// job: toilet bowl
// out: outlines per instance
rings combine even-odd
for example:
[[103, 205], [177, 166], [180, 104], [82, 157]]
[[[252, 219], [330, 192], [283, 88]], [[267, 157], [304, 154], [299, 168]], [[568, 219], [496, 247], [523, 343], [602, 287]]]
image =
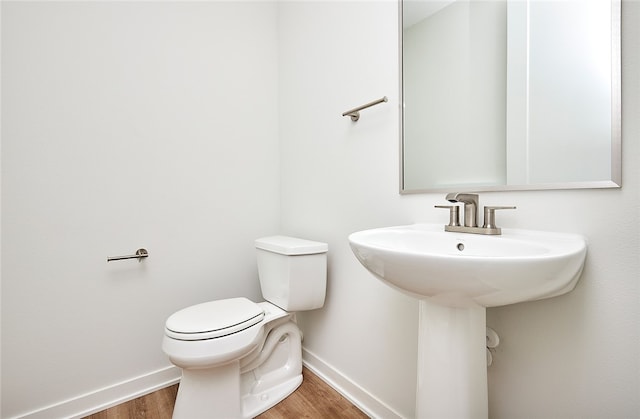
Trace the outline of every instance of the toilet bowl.
[[301, 332], [296, 324], [294, 311], [315, 309], [323, 306], [326, 286], [326, 244], [282, 236], [274, 236], [257, 240], [259, 278], [263, 295], [268, 301], [256, 303], [244, 297], [212, 301], [188, 307], [173, 314], [166, 321], [162, 348], [174, 365], [183, 369], [173, 414], [173, 419], [218, 418], [252, 418], [278, 403], [298, 388], [302, 381]]

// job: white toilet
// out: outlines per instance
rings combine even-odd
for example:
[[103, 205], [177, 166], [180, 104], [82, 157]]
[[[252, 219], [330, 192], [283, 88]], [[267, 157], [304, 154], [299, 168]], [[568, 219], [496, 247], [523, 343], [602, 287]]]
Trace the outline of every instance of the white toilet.
[[295, 312], [320, 308], [324, 303], [326, 287], [326, 256], [328, 244], [284, 236], [272, 236], [256, 240], [258, 272], [263, 296], [267, 301], [255, 303], [245, 298], [235, 298], [208, 302], [192, 306], [176, 312], [167, 319], [162, 347], [172, 363], [183, 369], [173, 415], [174, 419], [235, 418], [251, 418], [265, 411], [291, 394], [302, 383], [301, 333], [295, 322]]

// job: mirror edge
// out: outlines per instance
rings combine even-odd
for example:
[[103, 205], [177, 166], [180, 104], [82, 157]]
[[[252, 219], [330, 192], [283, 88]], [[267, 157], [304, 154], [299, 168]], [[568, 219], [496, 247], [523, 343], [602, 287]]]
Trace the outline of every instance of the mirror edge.
[[444, 187], [417, 189], [404, 189], [404, 95], [403, 72], [403, 0], [398, 0], [399, 89], [399, 131], [400, 137], [399, 146], [399, 194], [404, 195], [431, 193], [456, 192], [470, 191], [477, 192], [510, 191], [544, 190], [592, 189], [622, 188], [622, 96], [621, 67], [622, 46], [621, 41], [621, 0], [611, 0], [612, 10], [611, 39], [612, 55], [611, 63], [612, 69], [611, 140], [611, 180], [604, 181], [564, 182], [548, 184], [480, 186], [476, 185], [458, 185], [450, 187]]
[[622, 187], [622, 73], [622, 48], [621, 39], [622, 27], [621, 22], [622, 18], [621, 3], [622, 0], [612, 0], [612, 58], [611, 62], [612, 86], [612, 113], [611, 117], [612, 125], [611, 176], [611, 180], [616, 186], [611, 187]]
[[[404, 189], [404, 83], [403, 70], [404, 72], [403, 59], [404, 32], [403, 27], [403, 0], [398, 0], [398, 50], [399, 76], [398, 80], [399, 84], [399, 103], [398, 107], [399, 113], [399, 190], [400, 195], [414, 193]], [[424, 193], [424, 191], [420, 192], [415, 193]]]

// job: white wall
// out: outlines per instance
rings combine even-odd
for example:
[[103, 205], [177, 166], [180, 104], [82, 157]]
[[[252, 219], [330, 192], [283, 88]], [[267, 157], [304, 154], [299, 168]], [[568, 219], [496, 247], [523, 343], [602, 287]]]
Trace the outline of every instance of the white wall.
[[[441, 194], [398, 196], [398, 128], [397, 3], [387, 2], [311, 2], [283, 4], [280, 18], [281, 74], [280, 118], [282, 149], [282, 219], [284, 232], [329, 242], [329, 288], [325, 309], [299, 315], [305, 334], [306, 356], [344, 382], [352, 381], [389, 409], [377, 410], [409, 417], [414, 415], [417, 320], [417, 303], [382, 285], [358, 264], [347, 245], [347, 234], [361, 229], [416, 222], [445, 223], [447, 217], [432, 206], [443, 201]], [[623, 2], [623, 189], [615, 190], [536, 191], [481, 194], [483, 204], [515, 204], [519, 210], [501, 214], [502, 226], [583, 233], [589, 239], [589, 253], [584, 275], [573, 293], [553, 299], [488, 310], [488, 323], [501, 335], [501, 344], [489, 371], [490, 413], [491, 418], [627, 418], [640, 416], [640, 292], [638, 286], [640, 255], [640, 149], [640, 2]], [[364, 111], [356, 124], [339, 115], [345, 110], [383, 95], [389, 96], [389, 102]]]
[[[298, 315], [305, 334], [304, 346], [342, 373], [407, 416], [413, 412], [416, 366], [418, 306], [416, 301], [390, 290], [367, 275], [351, 253], [346, 238], [350, 232], [371, 227], [407, 223], [414, 219], [404, 201], [423, 202], [422, 197], [401, 197], [398, 193], [398, 119], [397, 6], [395, 2], [287, 2], [280, 5], [280, 107], [283, 232], [329, 243], [327, 296], [325, 309]], [[356, 123], [340, 115], [347, 110], [386, 95], [390, 101], [361, 112], [360, 120]]]
[[[67, 416], [83, 406], [111, 396], [110, 390], [139, 391], [180, 373], [166, 369], [170, 364], [160, 347], [165, 318], [179, 308], [205, 300], [241, 295], [260, 299], [252, 240], [259, 236], [277, 233], [279, 225], [279, 164], [277, 126], [277, 36], [275, 4], [264, 2], [2, 2], [2, 417], [9, 417], [60, 403], [64, 406], [44, 411], [44, 417]], [[106, 262], [106, 256], [132, 253], [139, 247], [147, 247], [151, 257], [144, 261]], [[96, 399], [88, 393], [103, 389]]]

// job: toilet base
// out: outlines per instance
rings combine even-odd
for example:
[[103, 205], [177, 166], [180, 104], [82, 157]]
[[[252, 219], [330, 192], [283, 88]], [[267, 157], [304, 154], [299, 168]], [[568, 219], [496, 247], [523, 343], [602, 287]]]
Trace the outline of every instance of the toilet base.
[[301, 384], [303, 380], [302, 373], [299, 376], [293, 377], [284, 382], [261, 393], [255, 394], [247, 394], [242, 397], [242, 407], [243, 419], [247, 419], [255, 417], [274, 406], [294, 392]]
[[252, 418], [274, 406], [295, 391], [302, 384], [301, 334], [296, 324], [286, 317], [269, 325], [270, 330], [261, 348], [245, 358], [222, 365], [202, 368], [184, 368], [173, 413], [173, 419], [218, 418], [238, 418], [247, 419]]
[[[259, 415], [274, 406], [294, 392], [301, 384], [303, 380], [302, 374], [289, 378], [282, 382], [271, 386], [259, 392], [250, 392], [242, 395], [238, 399], [238, 392], [240, 387], [239, 378], [249, 384], [252, 377], [240, 376], [238, 361], [218, 368], [214, 371], [208, 370], [184, 370], [179, 387], [173, 414], [173, 419], [215, 418], [236, 418], [249, 419]], [[212, 375], [216, 376], [212, 380]]]
[[173, 419], [220, 418], [240, 418], [241, 407], [238, 395], [240, 386], [239, 361], [235, 361], [215, 368], [201, 369], [183, 369], [182, 376], [179, 386], [173, 413]]

